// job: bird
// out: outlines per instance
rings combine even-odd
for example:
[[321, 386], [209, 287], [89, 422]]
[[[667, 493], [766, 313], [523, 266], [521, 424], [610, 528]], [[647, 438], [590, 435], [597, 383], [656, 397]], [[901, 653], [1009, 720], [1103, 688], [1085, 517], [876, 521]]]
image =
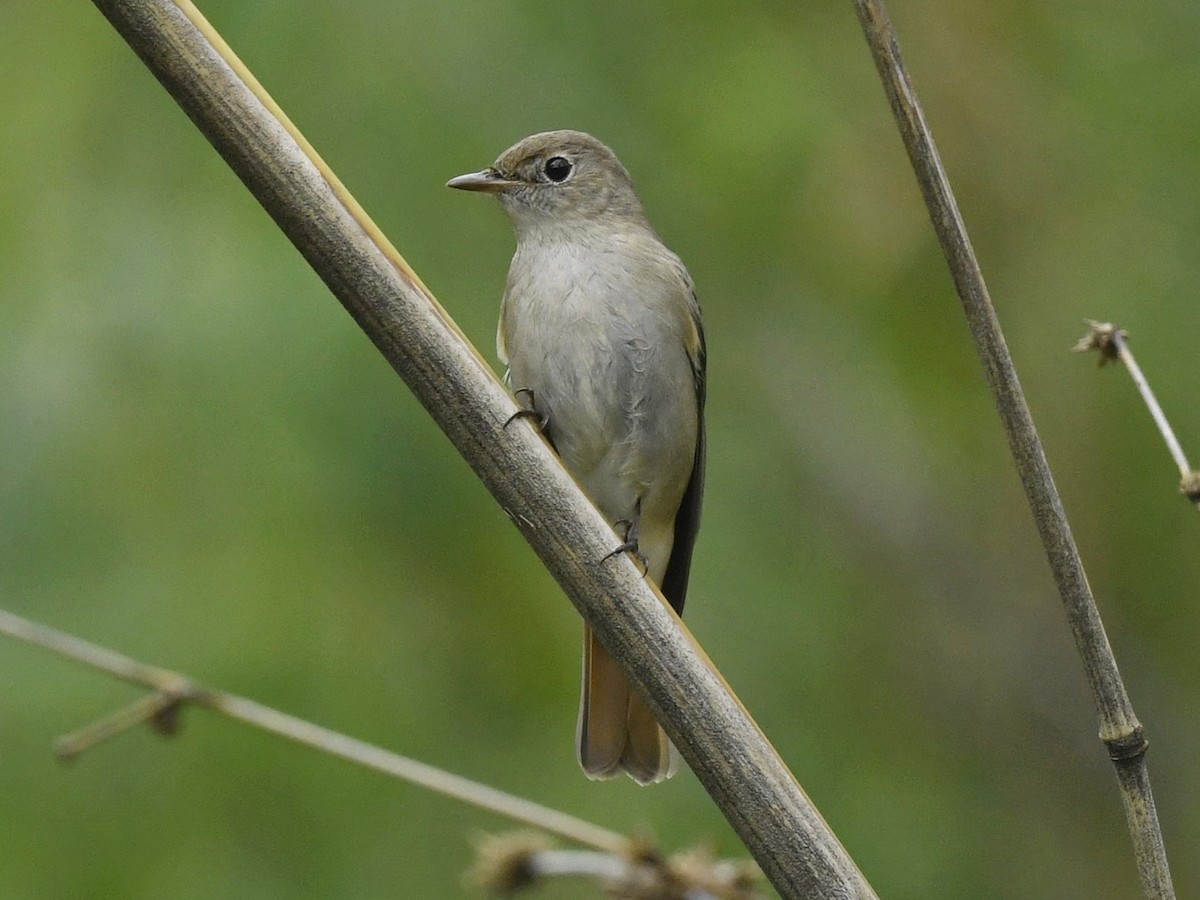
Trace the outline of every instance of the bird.
[[[609, 147], [584, 131], [556, 130], [527, 136], [502, 153], [490, 167], [450, 179], [448, 187], [494, 195], [512, 223], [517, 241], [500, 309], [496, 348], [509, 385], [526, 412], [536, 417], [554, 450], [677, 613], [683, 611], [702, 505], [705, 464], [706, 347], [699, 302], [688, 270], [651, 227], [628, 171]], [[626, 774], [641, 785], [668, 778], [677, 769], [677, 753], [641, 696], [632, 688], [605, 647], [585, 624], [581, 699], [576, 735], [577, 759], [588, 778], [607, 779]]]

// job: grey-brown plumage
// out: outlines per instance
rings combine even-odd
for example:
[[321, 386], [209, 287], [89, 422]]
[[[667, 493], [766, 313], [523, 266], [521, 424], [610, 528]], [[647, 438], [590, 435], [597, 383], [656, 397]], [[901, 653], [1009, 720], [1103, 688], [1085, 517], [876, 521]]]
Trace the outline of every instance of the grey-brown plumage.
[[[566, 465], [618, 533], [636, 544], [651, 577], [674, 608], [682, 613], [700, 515], [704, 470], [705, 346], [698, 303], [687, 270], [650, 227], [627, 172], [607, 145], [576, 130], [536, 134], [517, 143], [487, 169], [450, 180], [449, 186], [495, 194], [515, 227], [517, 242], [501, 309], [497, 346], [512, 385], [545, 420], [545, 432]], [[580, 763], [589, 777], [606, 778], [625, 772], [642, 785], [670, 776], [674, 752], [652, 714], [590, 630], [585, 628], [583, 685], [577, 740]]]

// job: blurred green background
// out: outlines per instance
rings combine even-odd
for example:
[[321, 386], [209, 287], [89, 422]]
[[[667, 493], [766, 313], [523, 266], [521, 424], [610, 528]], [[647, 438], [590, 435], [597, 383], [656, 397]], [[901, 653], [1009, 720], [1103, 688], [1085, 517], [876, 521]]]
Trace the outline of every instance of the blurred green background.
[[[442, 187], [533, 130], [573, 126], [602, 136], [631, 169], [654, 224], [691, 267], [708, 329], [710, 458], [705, 520], [694, 567], [688, 621], [883, 897], [1126, 898], [1139, 892], [1119, 800], [1069, 633], [956, 301], [849, 3], [688, 4], [279, 2], [208, 1], [202, 7], [489, 358], [512, 232], [495, 205]], [[0, 605], [146, 660], [620, 830], [653, 832], [671, 849], [707, 840], [723, 855], [743, 850], [690, 772], [654, 789], [586, 782], [572, 758], [580, 643], [578, 617], [448, 442], [223, 163], [91, 5], [6, 0], [0, 17]], [[1200, 9], [1193, 4], [927, 3], [892, 2], [904, 49], [976, 244], [1136, 708], [1152, 740], [1151, 771], [1180, 896], [1200, 893], [1199, 522], [1125, 373], [1067, 353], [1088, 316], [1122, 323], [1186, 446], [1200, 459], [1195, 403], [1200, 284]], [[62, 768], [49, 753], [53, 738], [139, 696], [136, 690], [20, 643], [0, 641], [0, 895], [7, 898], [462, 897], [473, 837], [509, 823], [194, 710], [174, 742], [138, 730]], [[593, 896], [565, 886], [547, 897]]]

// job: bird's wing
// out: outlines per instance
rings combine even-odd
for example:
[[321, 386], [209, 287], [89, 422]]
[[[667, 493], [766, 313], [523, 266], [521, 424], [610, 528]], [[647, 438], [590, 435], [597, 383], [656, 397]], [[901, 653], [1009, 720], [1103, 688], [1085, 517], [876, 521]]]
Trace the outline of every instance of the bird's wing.
[[508, 383], [509, 379], [508, 367], [509, 365], [509, 359], [506, 341], [506, 334], [505, 313], [507, 302], [507, 290], [501, 302], [496, 339], [497, 355], [500, 362], [506, 368], [505, 377], [505, 382]]
[[688, 274], [683, 269], [682, 274], [688, 295], [690, 328], [686, 336], [686, 350], [693, 369], [697, 415], [697, 438], [692, 472], [674, 521], [674, 540], [671, 554], [660, 589], [677, 613], [682, 613], [687, 590], [692, 554], [700, 523], [706, 460], [706, 443], [704, 413], [706, 394], [706, 349], [698, 299]]

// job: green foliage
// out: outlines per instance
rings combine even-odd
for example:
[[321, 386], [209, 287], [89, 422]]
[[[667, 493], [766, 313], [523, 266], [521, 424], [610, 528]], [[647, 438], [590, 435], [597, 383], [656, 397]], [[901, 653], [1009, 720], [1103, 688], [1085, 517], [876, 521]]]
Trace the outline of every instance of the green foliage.
[[[687, 262], [702, 294], [709, 336], [709, 485], [688, 621], [883, 897], [1132, 897], [1138, 892], [1120, 805], [1070, 638], [949, 283], [849, 3], [812, 5], [253, 3], [216, 0], [201, 6], [489, 358], [511, 236], [499, 212], [441, 186], [533, 130], [589, 129], [614, 146], [635, 177], [653, 223]], [[213, 152], [92, 6], [8, 0], [0, 27], [0, 604], [24, 615], [620, 830], [650, 829], [672, 848], [708, 838], [724, 855], [742, 851], [690, 774], [653, 789], [585, 782], [572, 757], [580, 626], [556, 587], [408, 392]], [[1191, 342], [1200, 290], [1199, 22], [1187, 3], [1156, 7], [930, 3], [892, 10], [1038, 422], [1133, 699], [1151, 740], [1151, 769], [1180, 896], [1200, 891], [1196, 692], [1200, 674], [1196, 512], [1175, 494], [1172, 465], [1122, 372], [1067, 355], [1087, 316], [1123, 325], [1186, 447], [1200, 460], [1192, 391], [1200, 371]], [[0, 649], [0, 893], [7, 897], [450, 897], [462, 895], [472, 833], [508, 824], [192, 710], [175, 741], [137, 731], [61, 769], [49, 756], [53, 738], [137, 696], [131, 689], [8, 641]]]

